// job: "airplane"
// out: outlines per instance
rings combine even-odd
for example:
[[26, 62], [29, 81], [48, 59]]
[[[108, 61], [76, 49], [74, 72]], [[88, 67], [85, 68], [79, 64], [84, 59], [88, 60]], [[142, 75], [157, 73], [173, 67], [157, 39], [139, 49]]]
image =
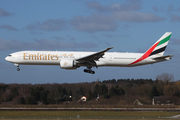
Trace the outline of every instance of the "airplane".
[[172, 34], [172, 32], [167, 32], [156, 42], [144, 53], [132, 53], [112, 52], [106, 52], [113, 48], [114, 47], [110, 47], [101, 51], [97, 52], [84, 52], [64, 51], [21, 51], [12, 53], [5, 58], [5, 60], [9, 62], [14, 63], [15, 66], [17, 66], [17, 71], [20, 71], [19, 65], [59, 65], [61, 69], [65, 69], [70, 70], [76, 69], [82, 66], [85, 66], [84, 72], [94, 74], [96, 73], [90, 68], [95, 67], [97, 68], [102, 66], [121, 67], [132, 67], [150, 64], [166, 61], [171, 60], [171, 59], [173, 55], [169, 55], [163, 56], [164, 53], [170, 38]]

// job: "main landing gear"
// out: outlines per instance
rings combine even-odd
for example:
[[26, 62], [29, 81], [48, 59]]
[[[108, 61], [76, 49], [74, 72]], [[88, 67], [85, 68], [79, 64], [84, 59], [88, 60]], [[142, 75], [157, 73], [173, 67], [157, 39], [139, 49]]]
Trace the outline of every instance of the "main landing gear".
[[13, 65], [17, 66], [17, 71], [20, 71], [19, 64], [15, 64]]
[[87, 64], [87, 66], [86, 64], [87, 69], [84, 69], [84, 72], [92, 74], [95, 74], [95, 71], [91, 70], [92, 66]]
[[94, 71], [90, 69], [84, 69], [84, 72], [88, 73], [95, 74], [95, 71]]

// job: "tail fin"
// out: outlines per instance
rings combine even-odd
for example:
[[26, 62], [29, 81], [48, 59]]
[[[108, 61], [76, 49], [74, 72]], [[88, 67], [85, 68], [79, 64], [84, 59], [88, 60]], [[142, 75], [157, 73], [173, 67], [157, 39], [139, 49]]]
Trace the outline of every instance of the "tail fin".
[[167, 45], [172, 34], [172, 32], [166, 32], [160, 39], [147, 50], [143, 55], [144, 56], [142, 56], [138, 59], [132, 63], [130, 65], [134, 64], [143, 60], [149, 57], [150, 56], [156, 55], [160, 56], [158, 57], [163, 56], [164, 53]]
[[166, 32], [152, 47], [155, 45], [155, 48], [154, 49], [149, 56], [156, 55], [163, 56], [164, 53], [170, 38], [172, 34], [172, 32]]

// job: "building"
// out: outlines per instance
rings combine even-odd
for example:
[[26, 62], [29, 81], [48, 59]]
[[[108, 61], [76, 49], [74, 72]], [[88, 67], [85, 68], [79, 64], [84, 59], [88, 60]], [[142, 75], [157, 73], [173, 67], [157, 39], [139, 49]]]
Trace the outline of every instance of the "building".
[[88, 97], [84, 96], [83, 97], [82, 96], [80, 100], [84, 102], [88, 99], [86, 98]]
[[177, 98], [172, 96], [154, 96], [152, 100], [152, 105], [174, 105], [176, 102]]

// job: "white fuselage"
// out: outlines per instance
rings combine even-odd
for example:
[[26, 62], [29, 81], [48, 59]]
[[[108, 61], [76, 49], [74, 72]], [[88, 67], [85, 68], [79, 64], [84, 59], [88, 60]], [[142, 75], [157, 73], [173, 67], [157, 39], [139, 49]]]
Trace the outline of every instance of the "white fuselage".
[[144, 53], [130, 53], [110, 52], [106, 52], [113, 48], [114, 47], [110, 47], [101, 51], [97, 52], [84, 52], [64, 51], [24, 51], [16, 52], [11, 54], [5, 58], [8, 61], [13, 63], [18, 67], [17, 69], [19, 72], [19, 66], [20, 64], [27, 65], [59, 65], [63, 69], [69, 69], [69, 70], [73, 69], [77, 69], [78, 67], [85, 66], [88, 68], [83, 70], [85, 71], [83, 72], [94, 74], [95, 72], [91, 69], [92, 67], [107, 66], [128, 67], [138, 66], [142, 65], [151, 64], [164, 61], [170, 60], [173, 55], [171, 55], [163, 56], [164, 52], [169, 41], [170, 37], [172, 33], [171, 32], [167, 32], [156, 42]]
[[[60, 61], [63, 60], [75, 60], [82, 57], [95, 53], [96, 52], [80, 52], [62, 51], [19, 51], [21, 52], [16, 52], [11, 54], [5, 58], [6, 60], [15, 64], [32, 65], [60, 65]], [[97, 66], [110, 66], [125, 67], [140, 66], [138, 65], [150, 64], [158, 62], [160, 62], [161, 61], [157, 61], [150, 58], [148, 58], [139, 62], [135, 64], [131, 65], [130, 64], [135, 61], [143, 55], [143, 53], [129, 53], [111, 52], [106, 52], [103, 57], [96, 61]], [[83, 65], [82, 65], [80, 66], [85, 66]]]

